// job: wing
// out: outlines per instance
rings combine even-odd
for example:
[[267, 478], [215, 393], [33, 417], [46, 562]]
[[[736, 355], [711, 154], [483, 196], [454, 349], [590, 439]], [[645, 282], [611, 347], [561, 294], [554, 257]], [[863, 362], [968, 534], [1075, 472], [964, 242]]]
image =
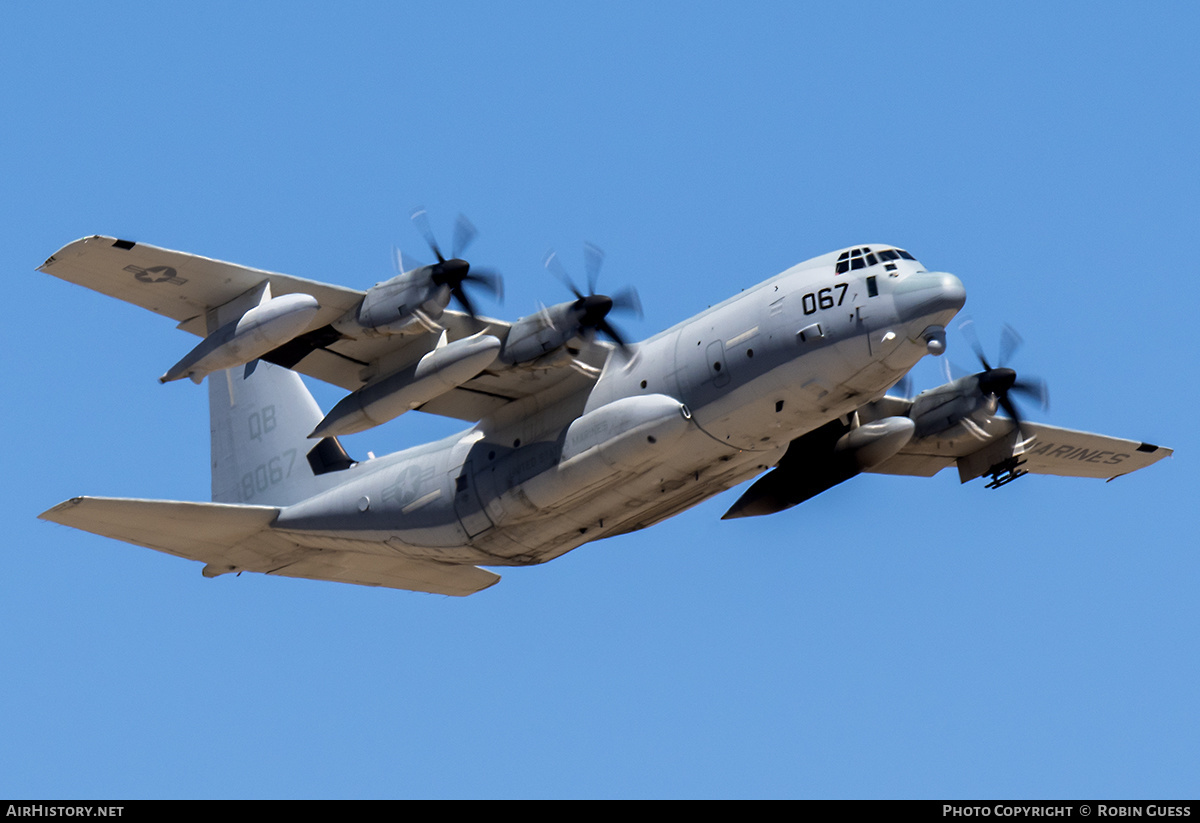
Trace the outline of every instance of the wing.
[[1023, 423], [1027, 440], [1020, 442], [1011, 420], [1001, 417], [992, 417], [974, 434], [959, 427], [949, 431], [950, 436], [932, 436], [913, 440], [894, 456], [868, 471], [879, 473], [919, 476], [932, 476], [942, 469], [957, 465], [962, 483], [987, 474], [1005, 461], [1016, 460], [1012, 467], [1022, 473], [1111, 479], [1148, 466], [1172, 454], [1174, 450], [1147, 443], [1034, 423]]
[[359, 541], [273, 531], [270, 526], [280, 511], [274, 507], [132, 499], [78, 497], [64, 502], [38, 516], [42, 519], [204, 563], [205, 577], [244, 571], [457, 596], [467, 596], [497, 583], [501, 576], [477, 567], [445, 564], [365, 551], [376, 547]]
[[[264, 358], [352, 392], [377, 379], [409, 367], [434, 348], [439, 336], [425, 331], [405, 335], [347, 338], [330, 325], [358, 307], [365, 292], [105, 236], [91, 236], [68, 244], [48, 258], [38, 270], [174, 319], [180, 329], [202, 337], [207, 333], [207, 313], [270, 281], [272, 295], [307, 294], [314, 297], [321, 307], [302, 334]], [[511, 403], [549, 391], [555, 395], [583, 389], [594, 383], [610, 347], [594, 341], [581, 354], [534, 366], [510, 366], [497, 362], [476, 377], [419, 407], [423, 411], [473, 422]], [[446, 311], [438, 320], [451, 342], [480, 332], [480, 325], [463, 313]], [[480, 318], [487, 333], [504, 340], [512, 326], [502, 320]]]
[[316, 298], [322, 308], [310, 327], [317, 328], [332, 322], [361, 301], [364, 292], [110, 237], [92, 236], [70, 243], [50, 256], [38, 270], [144, 308], [177, 321], [180, 328], [200, 336], [206, 333], [205, 315], [208, 310], [225, 304], [268, 280], [275, 295], [306, 293]]

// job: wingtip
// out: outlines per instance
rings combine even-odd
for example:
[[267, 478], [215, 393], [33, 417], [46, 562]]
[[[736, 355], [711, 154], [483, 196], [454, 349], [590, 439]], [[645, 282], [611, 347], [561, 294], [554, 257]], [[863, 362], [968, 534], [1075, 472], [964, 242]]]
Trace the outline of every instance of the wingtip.
[[76, 496], [59, 503], [37, 515], [37, 519], [48, 522], [61, 523], [63, 522], [55, 516], [74, 508], [84, 501], [85, 497], [81, 496]]

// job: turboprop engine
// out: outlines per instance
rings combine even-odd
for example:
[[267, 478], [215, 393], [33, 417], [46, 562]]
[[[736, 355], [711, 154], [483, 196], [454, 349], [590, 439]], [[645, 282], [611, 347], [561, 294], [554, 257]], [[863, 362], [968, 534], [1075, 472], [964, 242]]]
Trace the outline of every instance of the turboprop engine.
[[580, 311], [573, 310], [574, 302], [567, 302], [544, 308], [539, 313], [522, 318], [513, 324], [507, 336], [501, 356], [502, 361], [509, 364], [534, 362], [548, 355], [555, 355], [572, 340], [584, 335], [584, 328], [580, 321]]
[[503, 290], [500, 275], [482, 268], [472, 272], [470, 263], [460, 257], [476, 236], [476, 230], [464, 216], [460, 215], [456, 223], [451, 258], [444, 256], [430, 229], [423, 208], [413, 212], [412, 218], [436, 257], [437, 263], [405, 271], [397, 251], [396, 266], [402, 273], [369, 289], [360, 305], [333, 323], [334, 328], [349, 337], [399, 335], [418, 330], [437, 332], [441, 330], [437, 322], [453, 297], [473, 319], [477, 316], [473, 304], [464, 287], [468, 283], [475, 284], [497, 298], [502, 297]]
[[421, 267], [404, 273], [371, 287], [358, 307], [333, 323], [334, 328], [350, 337], [366, 336], [370, 337], [395, 335], [417, 330], [423, 331], [436, 329], [436, 323], [449, 303], [452, 291], [448, 285], [437, 286], [429, 275], [429, 267]]
[[[1019, 433], [1022, 428], [1022, 416], [1011, 395], [1022, 395], [1036, 400], [1044, 409], [1048, 407], [1049, 394], [1045, 382], [1035, 377], [1019, 378], [1015, 371], [1002, 365], [993, 367], [984, 353], [969, 322], [962, 327], [984, 370], [980, 372], [953, 380], [936, 388], [921, 392], [912, 402], [908, 415], [916, 424], [915, 436], [919, 438], [946, 432], [959, 425], [983, 439], [979, 426], [1002, 409], [1014, 423]], [[1000, 363], [1004, 363], [1021, 346], [1021, 337], [1010, 326], [1002, 329]]]
[[640, 317], [643, 310], [635, 288], [627, 287], [610, 296], [596, 292], [596, 283], [604, 255], [599, 248], [591, 244], [584, 244], [585, 264], [588, 276], [588, 293], [584, 294], [563, 267], [555, 252], [551, 251], [545, 259], [545, 267], [572, 291], [576, 299], [541, 309], [539, 313], [522, 318], [512, 326], [500, 354], [500, 360], [508, 364], [535, 363], [545, 357], [557, 357], [562, 349], [576, 338], [592, 340], [598, 333], [608, 337], [625, 353], [628, 349], [628, 344], [623, 334], [609, 321], [608, 316], [612, 311], [633, 313]]
[[916, 426], [915, 435], [919, 438], [942, 433], [969, 420], [980, 423], [996, 413], [998, 406], [996, 395], [981, 390], [980, 375], [972, 374], [922, 392], [914, 399], [909, 414]]

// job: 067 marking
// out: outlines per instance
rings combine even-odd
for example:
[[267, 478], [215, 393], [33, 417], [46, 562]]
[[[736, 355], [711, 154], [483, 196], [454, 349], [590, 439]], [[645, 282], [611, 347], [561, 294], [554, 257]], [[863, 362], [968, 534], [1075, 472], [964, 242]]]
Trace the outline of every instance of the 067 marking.
[[[848, 289], [848, 283], [839, 283], [832, 287], [826, 287], [814, 293], [807, 293], [803, 295], [802, 300], [803, 311], [805, 315], [815, 314], [818, 310], [828, 309], [837, 306], [841, 306]], [[834, 289], [840, 290], [835, 303], [833, 293]]]

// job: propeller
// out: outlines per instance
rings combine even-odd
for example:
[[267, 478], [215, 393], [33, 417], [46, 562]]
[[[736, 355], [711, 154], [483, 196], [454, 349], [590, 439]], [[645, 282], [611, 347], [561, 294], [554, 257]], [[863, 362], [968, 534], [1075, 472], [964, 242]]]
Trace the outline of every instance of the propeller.
[[624, 335], [607, 319], [611, 311], [634, 313], [639, 319], [642, 315], [642, 307], [636, 290], [632, 286], [624, 288], [611, 296], [597, 293], [596, 285], [604, 257], [604, 252], [592, 243], [584, 243], [584, 256], [588, 293], [581, 292], [566, 270], [553, 249], [548, 252], [544, 261], [545, 267], [571, 291], [577, 299], [571, 307], [581, 330], [590, 340], [598, 331], [616, 343], [623, 353], [628, 353], [628, 344]]
[[473, 303], [464, 287], [466, 283], [471, 283], [489, 293], [498, 301], [503, 300], [503, 284], [501, 276], [493, 270], [477, 268], [472, 272], [470, 264], [460, 257], [477, 237], [477, 230], [466, 217], [460, 214], [456, 221], [450, 258], [444, 255], [430, 227], [426, 211], [419, 207], [411, 214], [411, 219], [436, 257], [438, 262], [430, 267], [430, 276], [433, 283], [439, 286], [449, 286], [451, 295], [463, 308], [472, 319], [476, 319], [477, 315]]
[[975, 332], [973, 320], [966, 320], [960, 327], [984, 369], [977, 377], [980, 390], [986, 396], [995, 396], [998, 404], [1013, 421], [1024, 438], [1024, 419], [1010, 394], [1022, 395], [1035, 399], [1043, 409], [1049, 408], [1049, 394], [1045, 382], [1037, 378], [1019, 379], [1016, 372], [1004, 365], [1023, 344], [1023, 340], [1013, 328], [1007, 324], [1001, 329], [999, 366], [993, 367], [987, 358]]

